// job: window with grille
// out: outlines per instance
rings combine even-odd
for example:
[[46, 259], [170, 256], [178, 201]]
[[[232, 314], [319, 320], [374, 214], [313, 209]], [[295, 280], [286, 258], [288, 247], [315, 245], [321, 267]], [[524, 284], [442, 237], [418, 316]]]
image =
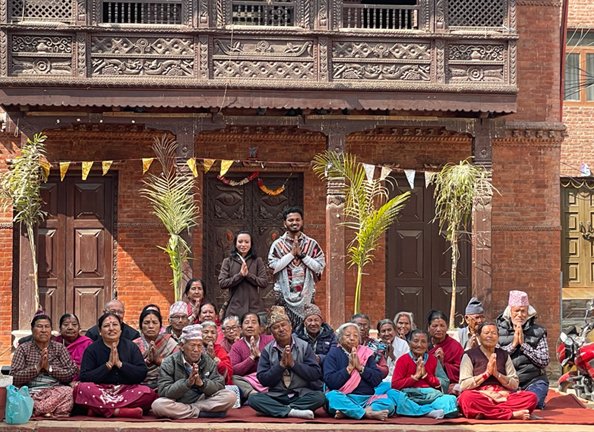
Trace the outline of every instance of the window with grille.
[[564, 100], [574, 102], [594, 102], [594, 31], [586, 29], [582, 30], [568, 30], [567, 41], [564, 81]]
[[369, 0], [353, 1], [345, 0], [343, 7], [343, 20], [342, 27], [349, 29], [398, 30], [405, 29], [418, 29], [418, 20], [419, 8], [417, 0], [391, 0], [375, 1]]
[[182, 5], [181, 1], [140, 1], [118, 0], [116, 1], [103, 1], [102, 6], [102, 22], [113, 24], [153, 24], [178, 25], [182, 23]]
[[11, 22], [35, 21], [73, 23], [74, 21], [73, 4], [73, 0], [9, 0], [9, 18]]
[[450, 27], [502, 27], [504, 24], [504, 20], [506, 13], [507, 0], [449, 0], [448, 5], [448, 23]]
[[232, 24], [236, 25], [257, 26], [267, 26], [282, 27], [295, 26], [295, 9], [296, 1], [278, 0], [274, 1], [270, 0], [232, 0]]

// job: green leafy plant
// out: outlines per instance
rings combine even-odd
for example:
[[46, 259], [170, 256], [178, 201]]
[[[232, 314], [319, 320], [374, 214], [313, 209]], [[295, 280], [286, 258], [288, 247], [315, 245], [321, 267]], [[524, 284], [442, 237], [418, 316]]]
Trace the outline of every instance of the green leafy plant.
[[14, 209], [13, 222], [21, 224], [25, 227], [29, 243], [32, 260], [34, 289], [35, 295], [35, 311], [40, 308], [38, 277], [38, 267], [35, 238], [35, 227], [44, 220], [46, 214], [42, 209], [43, 202], [40, 193], [41, 185], [47, 181], [47, 177], [40, 164], [48, 164], [45, 155], [45, 142], [47, 137], [41, 133], [36, 134], [23, 145], [20, 155], [13, 159], [8, 171], [0, 175], [0, 196], [5, 212], [11, 205]]
[[176, 302], [182, 298], [181, 284], [183, 277], [184, 264], [188, 261], [191, 250], [186, 241], [182, 236], [183, 232], [196, 225], [197, 208], [195, 204], [193, 191], [194, 181], [191, 175], [182, 172], [176, 162], [176, 154], [178, 145], [174, 138], [165, 135], [154, 139], [153, 149], [162, 168], [162, 172], [157, 175], [149, 173], [143, 182], [145, 186], [141, 190], [141, 195], [148, 199], [152, 206], [154, 214], [162, 223], [170, 236], [166, 247], [158, 246], [169, 256], [172, 273], [172, 283]]
[[313, 171], [320, 177], [325, 179], [338, 178], [344, 178], [345, 205], [344, 210], [346, 220], [343, 225], [354, 231], [355, 236], [348, 246], [347, 252], [350, 260], [350, 266], [356, 266], [357, 274], [354, 304], [354, 313], [360, 312], [364, 268], [373, 261], [378, 243], [390, 225], [394, 222], [409, 196], [411, 192], [406, 192], [389, 199], [390, 188], [396, 183], [393, 178], [387, 177], [382, 181], [378, 178], [368, 180], [362, 163], [358, 162], [356, 156], [348, 153], [340, 153], [333, 151], [327, 151], [314, 157]]
[[450, 244], [451, 254], [451, 276], [452, 288], [449, 321], [450, 330], [454, 328], [457, 292], [457, 266], [460, 255], [459, 248], [459, 243], [463, 235], [471, 235], [468, 226], [471, 221], [473, 205], [477, 202], [490, 200], [494, 189], [492, 185], [489, 173], [485, 168], [472, 164], [468, 159], [455, 164], [448, 164], [432, 177], [431, 181], [435, 186], [434, 196], [435, 200], [435, 216], [432, 222], [437, 222], [441, 233]]

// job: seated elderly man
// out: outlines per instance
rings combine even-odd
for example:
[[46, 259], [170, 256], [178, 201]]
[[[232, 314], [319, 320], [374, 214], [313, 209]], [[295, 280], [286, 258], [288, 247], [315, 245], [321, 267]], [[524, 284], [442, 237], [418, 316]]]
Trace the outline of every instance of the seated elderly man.
[[295, 335], [308, 343], [314, 352], [318, 361], [321, 364], [330, 349], [337, 344], [337, 340], [334, 330], [324, 321], [319, 307], [314, 304], [310, 304], [304, 307], [304, 322], [295, 329]]
[[170, 325], [166, 327], [165, 331], [167, 334], [171, 334], [172, 338], [177, 342], [179, 342], [181, 337], [183, 328], [189, 324], [188, 308], [188, 304], [182, 301], [177, 301], [170, 306], [169, 313], [169, 321]]
[[257, 372], [257, 377], [261, 384], [268, 387], [268, 393], [252, 393], [248, 399], [250, 406], [257, 411], [272, 417], [292, 417], [314, 419], [314, 411], [325, 404], [325, 397], [322, 391], [322, 374], [321, 369], [311, 348], [306, 342], [292, 335], [292, 326], [290, 320], [283, 307], [279, 306], [273, 306], [269, 323], [274, 339], [262, 350]]
[[[141, 336], [139, 332], [124, 322], [125, 309], [123, 302], [116, 299], [113, 299], [105, 304], [103, 313], [111, 312], [119, 317], [122, 323], [121, 328], [121, 338], [133, 341]], [[100, 328], [96, 325], [87, 330], [85, 335], [94, 341], [98, 340], [100, 337]]]
[[236, 398], [235, 393], [225, 389], [225, 380], [217, 371], [217, 363], [205, 353], [202, 338], [202, 328], [200, 324], [184, 327], [181, 338], [181, 351], [177, 352], [162, 361], [158, 383], [158, 392], [160, 397], [154, 401], [151, 408], [157, 417], [166, 417], [174, 419], [180, 419], [200, 417], [224, 417], [227, 410], [234, 405]]
[[459, 329], [458, 333], [459, 341], [465, 351], [469, 349], [477, 347], [478, 345], [477, 329], [485, 320], [484, 309], [482, 303], [475, 297], [473, 297], [466, 306], [464, 319], [466, 326]]
[[548, 392], [549, 384], [545, 369], [550, 361], [546, 329], [535, 323], [536, 317], [536, 310], [530, 306], [527, 293], [520, 291], [515, 290], [510, 291], [508, 305], [504, 311], [497, 319], [497, 325], [499, 333], [499, 346], [510, 355], [518, 376], [520, 389], [535, 393], [538, 398], [537, 408], [542, 409], [545, 404], [545, 398]]

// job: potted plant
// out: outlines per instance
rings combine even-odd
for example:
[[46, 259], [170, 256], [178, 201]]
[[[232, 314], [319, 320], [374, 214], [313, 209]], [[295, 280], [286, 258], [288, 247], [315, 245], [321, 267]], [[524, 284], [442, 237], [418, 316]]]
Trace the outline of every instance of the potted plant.
[[162, 169], [161, 173], [157, 174], [149, 173], [147, 179], [143, 181], [145, 186], [141, 190], [141, 195], [148, 199], [153, 209], [153, 214], [157, 216], [169, 234], [169, 239], [165, 247], [159, 246], [169, 257], [175, 301], [181, 300], [182, 292], [181, 288], [184, 266], [188, 261], [191, 251], [189, 245], [182, 235], [184, 231], [189, 231], [196, 223], [197, 209], [195, 204], [193, 191], [194, 181], [192, 176], [181, 171], [176, 158], [178, 143], [170, 136], [155, 137], [153, 149]]
[[433, 221], [438, 223], [440, 232], [450, 244], [451, 254], [451, 279], [452, 287], [449, 320], [449, 330], [454, 329], [457, 293], [457, 266], [460, 255], [459, 250], [459, 243], [463, 236], [471, 234], [468, 228], [471, 219], [473, 207], [478, 200], [483, 201], [490, 200], [494, 190], [491, 181], [489, 171], [480, 166], [474, 165], [468, 159], [455, 164], [447, 164], [437, 173], [432, 177], [431, 181], [435, 186], [434, 194], [435, 202], [435, 216]]
[[345, 219], [344, 225], [355, 232], [353, 240], [349, 243], [347, 253], [350, 260], [350, 266], [355, 266], [357, 275], [356, 282], [354, 304], [354, 313], [360, 313], [363, 274], [364, 267], [373, 261], [378, 242], [390, 225], [394, 222], [409, 196], [411, 192], [406, 192], [389, 199], [389, 188], [395, 184], [394, 178], [388, 177], [382, 180], [378, 178], [368, 179], [363, 164], [358, 161], [355, 155], [330, 151], [315, 155], [313, 169], [319, 177], [326, 179], [337, 178], [344, 178], [344, 194], [346, 198], [344, 209]]

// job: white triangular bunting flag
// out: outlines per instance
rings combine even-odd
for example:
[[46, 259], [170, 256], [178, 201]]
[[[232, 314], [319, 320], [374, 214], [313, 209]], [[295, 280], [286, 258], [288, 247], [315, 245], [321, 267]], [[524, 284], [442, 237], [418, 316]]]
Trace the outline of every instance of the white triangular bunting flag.
[[381, 168], [380, 181], [381, 181], [385, 180], [387, 176], [391, 173], [392, 169], [386, 166], [382, 166]]
[[437, 173], [433, 172], [429, 172], [425, 171], [424, 176], [425, 174], [425, 187], [428, 187], [432, 180], [434, 175]]
[[367, 164], [363, 163], [363, 166], [366, 174], [367, 180], [370, 184], [372, 182], [375, 169], [375, 165], [371, 164]]
[[411, 189], [414, 189], [414, 186], [416, 171], [411, 169], [405, 169], [404, 172], [406, 176], [408, 182]]

